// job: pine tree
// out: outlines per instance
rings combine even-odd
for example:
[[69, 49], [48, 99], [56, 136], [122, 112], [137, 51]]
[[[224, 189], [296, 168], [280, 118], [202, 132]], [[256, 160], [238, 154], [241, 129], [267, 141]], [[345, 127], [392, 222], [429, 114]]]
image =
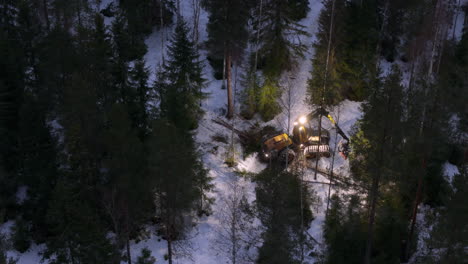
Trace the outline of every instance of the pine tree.
[[202, 65], [198, 58], [199, 56], [194, 46], [193, 42], [189, 40], [187, 26], [183, 19], [179, 19], [172, 39], [168, 48], [168, 58], [158, 75], [159, 77], [155, 84], [155, 88], [160, 102], [160, 114], [178, 127], [186, 130], [195, 129], [198, 125], [198, 119], [202, 113], [200, 102], [204, 95], [202, 91], [205, 80], [202, 76]]
[[225, 70], [224, 76], [226, 76], [228, 105], [227, 110], [227, 117], [232, 118], [234, 114], [232, 79], [232, 71], [231, 73], [232, 64], [238, 64], [242, 57], [243, 52], [247, 43], [248, 35], [248, 21], [251, 5], [251, 1], [241, 0], [225, 0], [221, 1], [211, 0], [204, 0], [203, 5], [210, 12], [209, 21], [207, 26], [208, 36], [207, 46], [209, 50], [209, 56], [212, 61], [225, 61], [225, 66], [221, 71]]

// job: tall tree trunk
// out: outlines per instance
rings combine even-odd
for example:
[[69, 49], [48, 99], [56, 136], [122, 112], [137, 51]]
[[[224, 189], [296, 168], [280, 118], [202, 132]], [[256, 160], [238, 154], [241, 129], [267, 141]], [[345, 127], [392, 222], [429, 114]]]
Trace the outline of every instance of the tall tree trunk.
[[[369, 221], [368, 225], [368, 229], [364, 262], [366, 264], [371, 264], [371, 257], [373, 242], [373, 235], [375, 219], [376, 207], [378, 199], [379, 193], [379, 186], [381, 175], [381, 168], [384, 162], [384, 148], [385, 142], [387, 138], [387, 129], [392, 128], [392, 123], [388, 124], [388, 119], [385, 119], [382, 135], [380, 139], [380, 149], [378, 154], [378, 158], [376, 166], [375, 173], [372, 178], [372, 183], [370, 197]], [[390, 113], [392, 106], [392, 89], [387, 94], [388, 98], [387, 103], [387, 112]]]
[[163, 0], [160, 1], [160, 6], [159, 10], [160, 14], [160, 22], [161, 40], [161, 57], [162, 63], [164, 66], [164, 45], [165, 31], [164, 26], [163, 11], [164, 3], [163, 5]]
[[372, 184], [371, 193], [372, 197], [370, 203], [370, 209], [369, 218], [368, 229], [366, 245], [365, 258], [364, 264], [370, 264], [373, 240], [373, 228], [375, 220], [375, 214], [376, 206], [378, 195], [378, 188], [380, 177], [380, 171], [373, 177]]
[[127, 233], [126, 242], [127, 258], [127, 262], [128, 264], [132, 264], [131, 257], [130, 247], [129, 240], [128, 231]]
[[[168, 255], [168, 263], [171, 264], [172, 264], [172, 259], [173, 255], [172, 248], [172, 242], [170, 237], [167, 238]], [[170, 233], [168, 232], [167, 232], [168, 234]]]
[[455, 41], [455, 32], [456, 30], [458, 17], [460, 9], [460, 2], [462, 1], [458, 0], [457, 7], [456, 5], [455, 11], [455, 15], [453, 27], [452, 37], [452, 41]]
[[45, 17], [47, 31], [49, 31], [50, 27], [50, 22], [48, 12], [47, 0], [43, 0], [43, 5], [44, 19]]
[[412, 237], [414, 232], [415, 224], [416, 223], [418, 207], [421, 201], [422, 196], [423, 174], [425, 170], [425, 161], [423, 158], [423, 169], [424, 170], [419, 173], [418, 181], [418, 185], [412, 213], [410, 229], [408, 235], [404, 256], [405, 259], [402, 261], [408, 261], [410, 253]]
[[226, 68], [227, 88], [228, 107], [227, 112], [227, 118], [232, 118], [234, 114], [233, 96], [231, 76], [231, 52], [229, 48], [228, 48], [226, 52]]

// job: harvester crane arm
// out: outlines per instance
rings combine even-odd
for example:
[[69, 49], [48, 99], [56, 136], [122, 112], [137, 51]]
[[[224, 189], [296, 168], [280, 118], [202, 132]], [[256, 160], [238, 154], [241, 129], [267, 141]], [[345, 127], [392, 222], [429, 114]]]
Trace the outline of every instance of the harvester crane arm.
[[340, 140], [339, 147], [339, 152], [343, 157], [345, 159], [347, 158], [349, 151], [349, 139], [348, 137], [333, 118], [327, 110], [321, 107], [307, 115], [307, 119], [310, 120], [323, 116], [327, 117], [333, 125], [337, 132], [343, 138], [344, 142]]
[[307, 115], [307, 119], [310, 120], [312, 120], [320, 116], [324, 116], [328, 118], [330, 120], [334, 127], [344, 140], [348, 141], [349, 143], [349, 139], [342, 129], [339, 127], [337, 123], [329, 113], [328, 111], [323, 108], [318, 108], [318, 109], [314, 111]]

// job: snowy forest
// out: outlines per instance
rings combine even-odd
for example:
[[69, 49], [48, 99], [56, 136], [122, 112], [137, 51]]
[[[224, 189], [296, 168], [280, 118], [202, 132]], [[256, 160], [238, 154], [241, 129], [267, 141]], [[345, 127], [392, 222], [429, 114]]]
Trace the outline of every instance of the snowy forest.
[[222, 264], [397, 264], [468, 264], [468, 0], [0, 0], [0, 264]]

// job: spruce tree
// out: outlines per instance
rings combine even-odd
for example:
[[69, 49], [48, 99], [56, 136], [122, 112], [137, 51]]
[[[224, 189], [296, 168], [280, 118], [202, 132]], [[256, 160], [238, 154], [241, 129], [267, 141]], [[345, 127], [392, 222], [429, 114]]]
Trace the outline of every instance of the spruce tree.
[[208, 206], [202, 203], [205, 198], [205, 194], [211, 187], [210, 180], [206, 173], [195, 149], [194, 143], [191, 135], [184, 130], [175, 126], [167, 120], [158, 120], [153, 125], [153, 132], [148, 142], [150, 153], [148, 160], [149, 168], [155, 195], [154, 199], [156, 210], [156, 216], [159, 222], [158, 229], [158, 234], [167, 241], [168, 259], [171, 264], [177, 252], [177, 248], [183, 248], [187, 233], [192, 228], [194, 212], [202, 210], [199, 205]]
[[159, 71], [158, 78], [155, 84], [155, 88], [160, 104], [160, 114], [181, 129], [190, 130], [198, 127], [198, 120], [202, 113], [200, 103], [204, 96], [202, 90], [205, 80], [202, 75], [202, 65], [193, 42], [188, 37], [188, 29], [186, 24], [181, 17], [178, 22], [168, 48], [168, 59]]
[[[96, 263], [112, 263], [113, 256], [117, 254], [110, 242], [106, 237], [107, 231], [100, 215], [96, 208], [90, 200], [90, 193], [85, 191], [86, 188], [68, 179], [62, 179], [57, 184], [52, 198], [50, 204], [47, 217], [47, 222], [49, 226], [49, 236], [46, 241], [47, 249], [44, 251], [43, 258], [54, 264], [59, 264], [76, 263], [81, 264]], [[74, 175], [63, 175], [69, 177], [77, 177]]]
[[438, 216], [436, 219], [430, 235], [426, 240], [429, 248], [440, 249], [440, 254], [433, 254], [429, 256], [423, 257], [421, 262], [430, 263], [459, 263], [459, 261], [466, 258], [466, 252], [463, 246], [467, 244], [468, 230], [467, 225], [468, 207], [466, 202], [468, 189], [467, 174], [466, 168], [461, 167], [460, 174], [454, 175], [452, 183], [454, 188], [444, 198], [444, 205], [436, 209]]
[[[301, 43], [300, 38], [308, 35], [304, 26], [298, 23], [299, 19], [304, 17], [297, 15], [305, 12], [308, 8], [304, 1], [292, 1], [268, 0], [263, 2], [262, 11], [262, 16], [256, 18], [255, 23], [256, 31], [254, 34], [259, 33], [260, 47], [258, 47], [259, 61], [261, 62], [258, 66], [262, 69], [264, 77], [264, 81], [259, 92], [258, 105], [258, 109], [262, 117], [266, 121], [270, 120], [281, 111], [277, 101], [281, 93], [278, 81], [284, 71], [292, 69], [298, 58], [303, 57], [304, 53], [307, 49], [305, 45]], [[302, 10], [298, 11], [298, 6], [302, 6]], [[295, 35], [295, 38], [290, 37]]]
[[103, 164], [106, 172], [103, 176], [106, 180], [105, 184], [100, 185], [100, 190], [102, 197], [103, 210], [110, 220], [111, 226], [117, 237], [116, 242], [116, 249], [121, 250], [125, 247], [125, 254], [127, 260], [130, 264], [132, 259], [129, 245], [131, 237], [135, 235], [136, 231], [149, 217], [149, 213], [153, 207], [151, 195], [152, 191], [150, 187], [147, 183], [149, 180], [147, 170], [147, 166], [145, 161], [143, 144], [138, 137], [136, 129], [132, 128], [131, 122], [124, 104], [115, 104], [108, 114], [109, 118], [107, 131], [104, 134], [104, 146], [106, 154]]
[[363, 105], [364, 115], [358, 126], [360, 130], [352, 140], [353, 150], [353, 155], [350, 159], [353, 173], [357, 180], [362, 181], [369, 187], [368, 198], [370, 202], [369, 209], [368, 232], [365, 262], [369, 263], [371, 259], [374, 236], [374, 228], [378, 202], [380, 199], [382, 185], [387, 184], [394, 179], [399, 172], [395, 165], [399, 163], [398, 157], [402, 149], [402, 90], [400, 73], [399, 69], [395, 66], [385, 80], [381, 88], [377, 81], [375, 89], [368, 102]]
[[141, 251], [141, 255], [137, 258], [136, 264], [154, 264], [156, 261], [156, 259], [151, 255], [151, 251], [147, 248], [143, 248]]
[[129, 106], [129, 113], [131, 117], [134, 128], [138, 130], [139, 137], [142, 139], [147, 135], [149, 127], [148, 120], [148, 102], [150, 94], [150, 89], [148, 85], [149, 71], [145, 65], [145, 60], [139, 60], [135, 62], [134, 68], [130, 71], [129, 75], [130, 79], [130, 86], [133, 90], [133, 92]]
[[257, 199], [256, 203], [258, 216], [264, 227], [262, 237], [263, 243], [259, 250], [256, 263], [299, 263], [303, 260], [302, 247], [306, 244], [305, 232], [313, 219], [313, 217], [310, 207], [313, 196], [300, 181], [297, 175], [286, 172], [282, 172], [272, 169], [266, 169], [259, 174], [255, 178], [257, 185], [255, 189]]
[[340, 0], [329, 0], [324, 2], [324, 7], [320, 13], [318, 20], [318, 25], [317, 40], [313, 45], [315, 49], [315, 53], [312, 62], [312, 66], [311, 77], [308, 81], [308, 86], [307, 93], [309, 102], [313, 104], [319, 105], [323, 104], [330, 105], [340, 102], [343, 98], [340, 92], [338, 83], [339, 75], [337, 71], [337, 65], [339, 61], [337, 53], [338, 48], [342, 45], [344, 22], [346, 1]]
[[[261, 47], [259, 47], [259, 53], [263, 62], [262, 67], [265, 77], [273, 81], [277, 80], [282, 72], [291, 68], [297, 58], [302, 57], [307, 48], [304, 45], [293, 40], [290, 36], [295, 36], [299, 38], [303, 36], [307, 36], [304, 26], [298, 23], [308, 9], [308, 5], [304, 1], [298, 0], [293, 1], [267, 0], [263, 4], [263, 12], [262, 17], [257, 17], [256, 26], [256, 30], [260, 30], [260, 35]], [[300, 6], [300, 12], [298, 9]]]

